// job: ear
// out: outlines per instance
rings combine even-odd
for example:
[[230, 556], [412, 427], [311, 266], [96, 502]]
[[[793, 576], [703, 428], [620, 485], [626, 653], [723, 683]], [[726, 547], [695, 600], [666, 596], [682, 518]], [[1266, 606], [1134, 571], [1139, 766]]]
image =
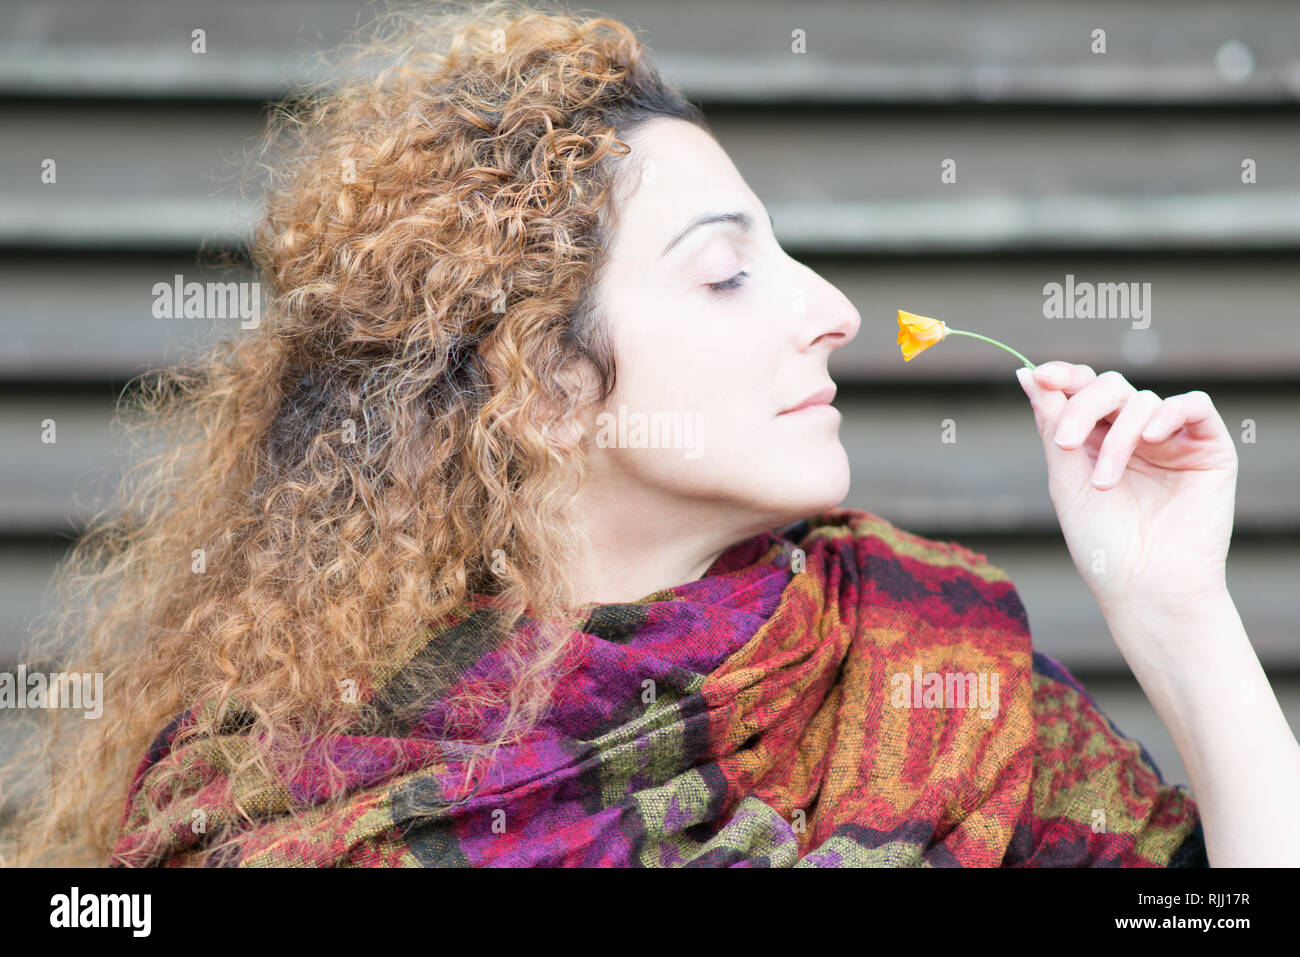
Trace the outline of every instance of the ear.
[[479, 341], [475, 347], [475, 351], [481, 359], [493, 391], [498, 392], [503, 389], [506, 381], [506, 372], [504, 366], [500, 362], [495, 342], [490, 336]]
[[[561, 383], [565, 392], [573, 398], [574, 407], [569, 410], [566, 419], [566, 410], [562, 405], [552, 404], [543, 407], [541, 429], [548, 442], [557, 448], [572, 449], [581, 443], [586, 430], [582, 416], [586, 410], [576, 407], [580, 396], [590, 396], [594, 383], [593, 377], [571, 367], [564, 372]], [[507, 372], [504, 363], [500, 361], [495, 341], [490, 336], [481, 341], [476, 347], [486, 369], [493, 392], [503, 391], [507, 383]]]

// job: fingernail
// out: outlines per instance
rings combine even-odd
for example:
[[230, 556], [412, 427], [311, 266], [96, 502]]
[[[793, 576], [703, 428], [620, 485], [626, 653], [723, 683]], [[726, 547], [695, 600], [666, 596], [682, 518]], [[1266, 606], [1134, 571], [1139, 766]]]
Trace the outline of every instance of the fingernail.
[[1077, 431], [1071, 423], [1063, 423], [1058, 426], [1054, 441], [1060, 444], [1073, 444], [1077, 439]]

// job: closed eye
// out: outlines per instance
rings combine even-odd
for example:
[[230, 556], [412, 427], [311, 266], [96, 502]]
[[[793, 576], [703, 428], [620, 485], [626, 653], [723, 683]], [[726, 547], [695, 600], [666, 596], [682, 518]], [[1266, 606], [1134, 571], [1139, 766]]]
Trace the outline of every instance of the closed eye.
[[746, 271], [742, 271], [729, 279], [716, 283], [705, 284], [712, 290], [716, 292], [724, 292], [736, 289], [743, 285], [743, 277], [748, 277], [750, 274]]

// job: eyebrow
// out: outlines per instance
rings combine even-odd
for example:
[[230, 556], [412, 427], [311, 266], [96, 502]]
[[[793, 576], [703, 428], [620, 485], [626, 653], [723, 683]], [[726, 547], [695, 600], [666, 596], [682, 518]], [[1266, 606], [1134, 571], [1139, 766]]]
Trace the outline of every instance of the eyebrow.
[[[707, 225], [720, 222], [728, 222], [737, 224], [744, 230], [749, 231], [753, 226], [753, 217], [742, 211], [733, 211], [729, 212], [706, 213], [698, 216], [668, 242], [661, 254], [661, 258], [695, 229]], [[769, 220], [774, 228], [774, 221], [769, 213]]]

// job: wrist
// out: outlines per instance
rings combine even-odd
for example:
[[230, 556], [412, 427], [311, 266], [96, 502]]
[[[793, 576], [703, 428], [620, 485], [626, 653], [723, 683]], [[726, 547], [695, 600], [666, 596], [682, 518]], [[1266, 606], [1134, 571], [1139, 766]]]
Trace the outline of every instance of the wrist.
[[1121, 652], [1132, 668], [1147, 662], [1165, 673], [1203, 667], [1225, 651], [1248, 649], [1253, 653], [1236, 607], [1226, 587], [1202, 592], [1187, 592], [1175, 597], [1162, 597], [1102, 607], [1103, 615]]
[[1169, 593], [1143, 592], [1127, 598], [1098, 597], [1098, 605], [1108, 622], [1129, 622], [1153, 625], [1185, 624], [1194, 625], [1200, 616], [1216, 616], [1225, 614], [1229, 608], [1235, 613], [1235, 607], [1225, 581], [1193, 587], [1184, 587]]

